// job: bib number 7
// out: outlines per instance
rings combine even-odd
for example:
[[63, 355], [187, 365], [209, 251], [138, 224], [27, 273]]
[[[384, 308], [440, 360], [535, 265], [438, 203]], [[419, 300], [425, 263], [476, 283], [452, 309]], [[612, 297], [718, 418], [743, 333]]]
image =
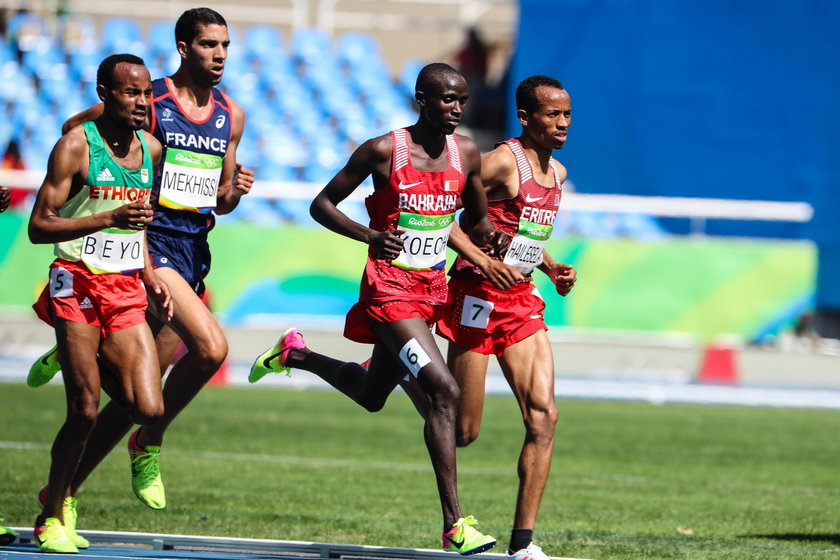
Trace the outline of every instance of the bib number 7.
[[460, 321], [461, 326], [483, 329], [487, 329], [491, 313], [494, 307], [494, 303], [469, 295], [465, 295]]

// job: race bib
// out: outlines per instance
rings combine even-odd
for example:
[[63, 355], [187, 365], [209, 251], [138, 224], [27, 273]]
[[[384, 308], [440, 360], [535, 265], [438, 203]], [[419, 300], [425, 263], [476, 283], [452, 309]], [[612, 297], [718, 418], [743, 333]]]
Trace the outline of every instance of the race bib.
[[420, 370], [426, 365], [431, 362], [431, 359], [419, 343], [416, 338], [412, 338], [402, 347], [399, 353], [399, 357], [406, 367], [415, 378], [419, 377]]
[[222, 171], [223, 157], [211, 154], [204, 154], [167, 147], [161, 178], [159, 200], [160, 205], [168, 208], [203, 213], [209, 213], [216, 207], [218, 188]]
[[62, 267], [55, 267], [50, 269], [49, 293], [51, 298], [69, 297], [73, 295], [73, 274]]
[[520, 220], [518, 230], [512, 240], [503, 262], [518, 269], [522, 273], [526, 275], [530, 274], [534, 268], [543, 262], [543, 250], [552, 233], [553, 226], [538, 224], [525, 220]]
[[489, 323], [489, 319], [494, 306], [492, 302], [487, 301], [465, 294], [463, 308], [461, 314], [460, 323], [464, 326], [486, 330]]
[[431, 216], [404, 212], [399, 215], [398, 228], [405, 231], [403, 237], [404, 243], [402, 252], [392, 263], [402, 268], [412, 270], [435, 270], [444, 268], [446, 261], [446, 250], [448, 239], [454, 220], [454, 213], [450, 214]]
[[107, 229], [83, 237], [81, 259], [92, 273], [98, 274], [124, 272], [138, 270], [144, 268], [144, 231], [130, 231], [118, 229]]

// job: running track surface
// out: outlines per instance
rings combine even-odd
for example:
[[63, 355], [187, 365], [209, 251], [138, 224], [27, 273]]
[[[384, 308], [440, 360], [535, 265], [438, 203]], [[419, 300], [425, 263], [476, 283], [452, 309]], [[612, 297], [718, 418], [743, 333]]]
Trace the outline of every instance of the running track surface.
[[[459, 555], [438, 550], [400, 548], [257, 539], [234, 539], [230, 538], [96, 531], [79, 531], [93, 543], [90, 548], [82, 550], [77, 554], [55, 554], [43, 555], [32, 542], [32, 529], [14, 528], [18, 534], [18, 540], [10, 545], [0, 548], [0, 560], [38, 560], [64, 558], [80, 560], [90, 558], [112, 560], [122, 559], [141, 560], [258, 560], [262, 559], [279, 560], [328, 560], [345, 558], [357, 560], [456, 560]], [[485, 553], [476, 556], [476, 560], [504, 560], [506, 555], [497, 553]], [[556, 558], [553, 560], [581, 560], [568, 558]]]

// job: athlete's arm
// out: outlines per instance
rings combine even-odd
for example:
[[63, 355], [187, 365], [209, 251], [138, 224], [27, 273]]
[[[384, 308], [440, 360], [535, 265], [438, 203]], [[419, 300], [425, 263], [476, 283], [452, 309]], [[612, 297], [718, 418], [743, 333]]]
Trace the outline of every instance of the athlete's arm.
[[[66, 120], [62, 126], [62, 134], [67, 134], [72, 129], [84, 122], [96, 120], [98, 118], [104, 113], [104, 103], [98, 103], [73, 116]], [[147, 121], [148, 119], [148, 112], [147, 110]]]
[[478, 267], [497, 289], [507, 289], [525, 279], [519, 270], [489, 256], [473, 244], [467, 235], [458, 224], [454, 223], [449, 235], [449, 245], [462, 256]]
[[556, 262], [547, 251], [543, 250], [543, 262], [537, 267], [546, 274], [555, 286], [557, 293], [562, 296], [568, 295], [574, 286], [577, 278], [577, 273], [573, 266], [563, 263]]
[[244, 132], [245, 120], [245, 113], [240, 106], [231, 100], [231, 112], [233, 124], [233, 129], [230, 142], [225, 155], [217, 198], [217, 206], [215, 210], [216, 214], [226, 214], [232, 212], [237, 206], [242, 196], [249, 193], [254, 181], [254, 175], [252, 170], [244, 167], [241, 163], [236, 161], [236, 150]]
[[[170, 295], [169, 289], [165, 282], [159, 278], [154, 272], [148, 246], [148, 241], [145, 242], [144, 266], [141, 276], [142, 280], [151, 299], [159, 308], [158, 316], [165, 316], [167, 320], [171, 320], [174, 310], [174, 305]], [[143, 132], [146, 141], [153, 167], [157, 167], [160, 161], [162, 153], [162, 147], [158, 140], [148, 132]]]
[[310, 213], [313, 218], [328, 229], [352, 239], [363, 242], [371, 246], [378, 255], [386, 259], [393, 259], [400, 255], [403, 244], [401, 236], [405, 231], [393, 230], [380, 232], [353, 221], [337, 208], [337, 205], [355, 191], [365, 178], [375, 172], [382, 176], [388, 177], [388, 172], [383, 172], [389, 166], [393, 144], [389, 135], [384, 135], [365, 142], [355, 150], [345, 165], [314, 199], [310, 207]]
[[493, 227], [487, 216], [487, 196], [481, 180], [481, 167], [482, 163], [478, 149], [473, 141], [464, 137], [459, 137], [459, 144], [461, 148], [466, 184], [461, 195], [466, 220], [463, 221], [467, 227], [470, 238], [479, 246], [488, 246], [491, 255], [500, 254], [505, 251], [509, 243], [509, 237]]
[[481, 179], [486, 191], [488, 200], [502, 200], [515, 198], [519, 191], [519, 176], [514, 155], [507, 145], [503, 144], [481, 156]]
[[[555, 286], [557, 293], [564, 297], [569, 294], [576, 281], [577, 273], [573, 266], [556, 262], [553, 258], [547, 251], [543, 250], [543, 262], [537, 267], [547, 275]], [[567, 175], [567, 169], [561, 164], [554, 159], [558, 175], [557, 180], [561, 185], [565, 182]]]
[[142, 230], [152, 216], [151, 206], [143, 203], [131, 203], [110, 211], [104, 212], [81, 218], [64, 218], [59, 216], [58, 211], [71, 195], [71, 188], [78, 191], [86, 177], [89, 165], [88, 146], [83, 129], [78, 126], [61, 138], [54, 147], [48, 162], [47, 174], [37, 194], [29, 225], [29, 235], [31, 242], [36, 244], [61, 242], [78, 238], [109, 227], [134, 230]]

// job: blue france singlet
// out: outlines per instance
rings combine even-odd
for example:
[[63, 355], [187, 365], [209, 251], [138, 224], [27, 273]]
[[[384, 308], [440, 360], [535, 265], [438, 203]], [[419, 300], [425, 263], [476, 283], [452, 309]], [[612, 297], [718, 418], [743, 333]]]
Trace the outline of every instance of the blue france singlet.
[[201, 122], [192, 119], [183, 112], [170, 87], [170, 79], [162, 78], [152, 82], [152, 98], [151, 133], [162, 143], [163, 149], [160, 163], [155, 172], [151, 201], [154, 206], [155, 213], [150, 229], [164, 229], [192, 235], [206, 234], [213, 226], [215, 219], [213, 214], [225, 155], [232, 136], [232, 118], [230, 102], [222, 92], [215, 88], [211, 88], [213, 108], [209, 116]]

